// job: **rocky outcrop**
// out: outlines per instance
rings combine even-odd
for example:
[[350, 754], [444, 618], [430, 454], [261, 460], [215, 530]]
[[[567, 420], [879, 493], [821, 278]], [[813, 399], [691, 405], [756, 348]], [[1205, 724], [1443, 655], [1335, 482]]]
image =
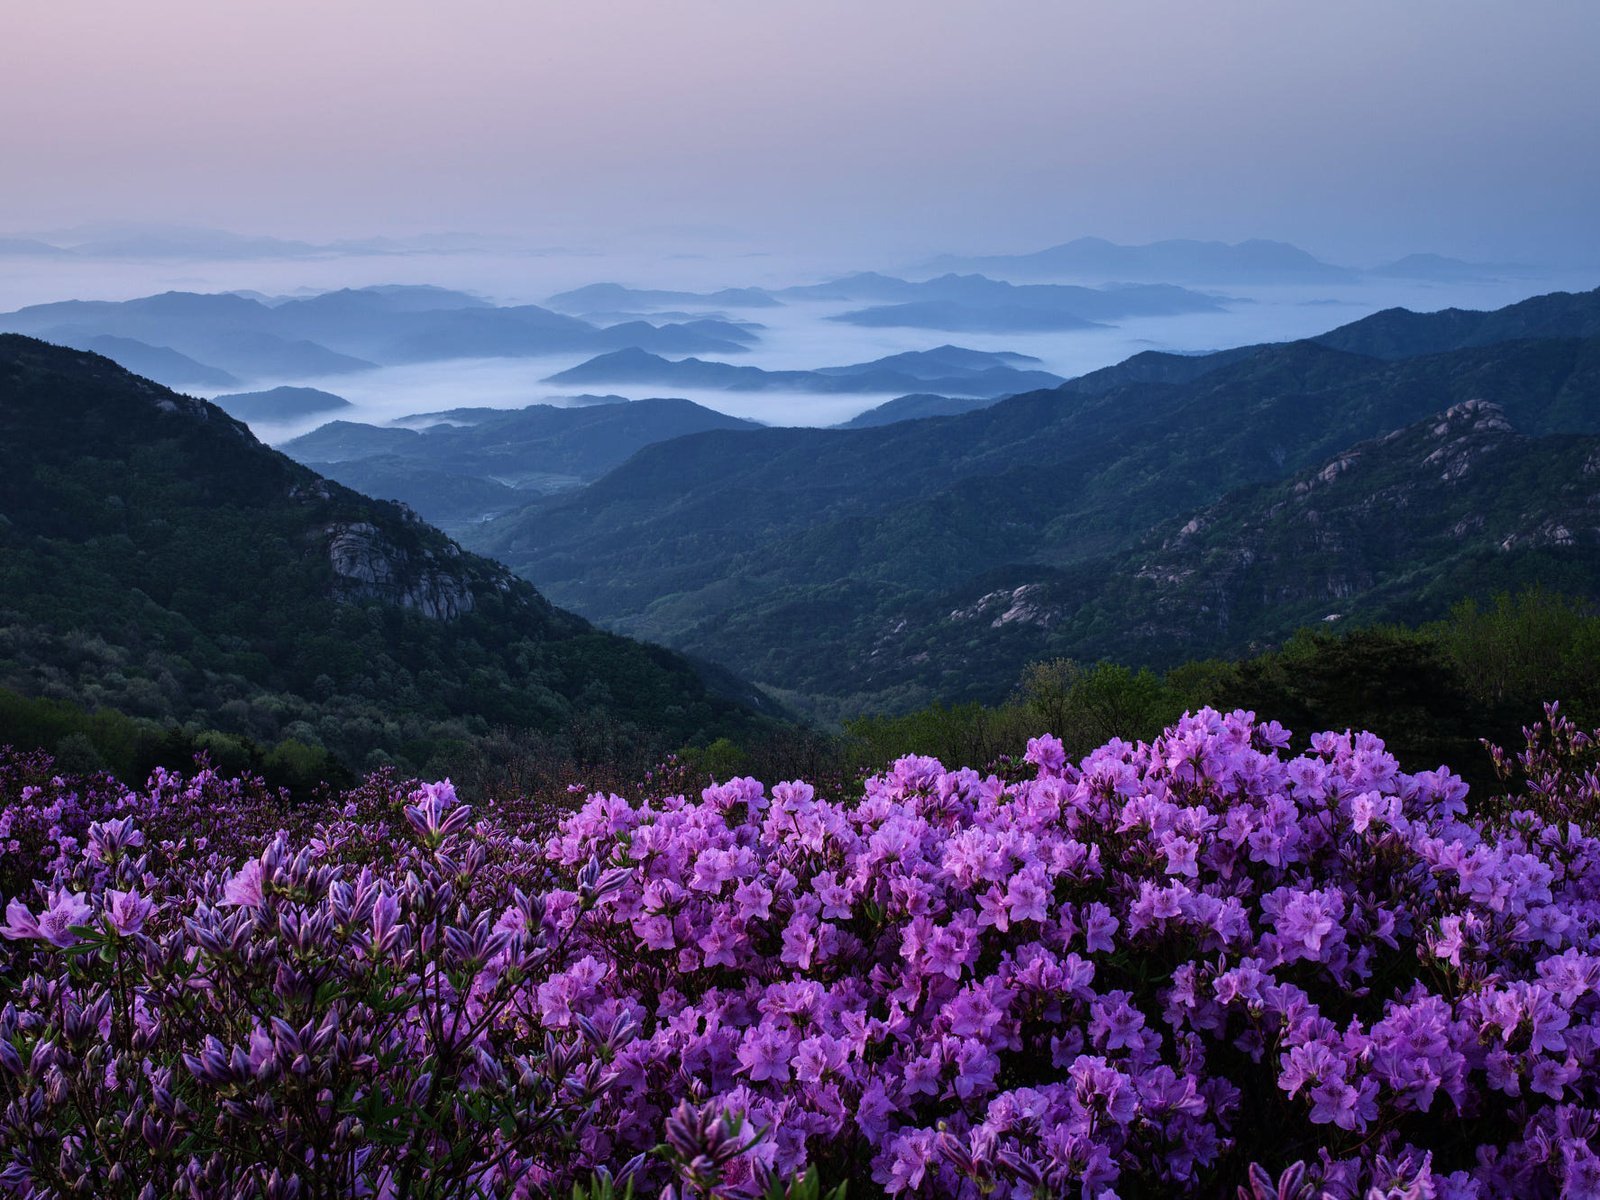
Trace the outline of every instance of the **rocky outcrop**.
[[430, 549], [414, 555], [400, 548], [371, 523], [357, 522], [331, 525], [325, 529], [329, 562], [336, 577], [335, 598], [347, 602], [373, 600], [411, 610], [431, 619], [452, 620], [472, 611], [477, 605], [470, 581], [447, 560], [460, 557], [454, 544], [446, 544], [443, 561]]
[[1482, 400], [1470, 400], [1449, 408], [1429, 433], [1439, 444], [1422, 460], [1426, 466], [1438, 469], [1441, 481], [1448, 483], [1461, 479], [1485, 453], [1491, 452], [1497, 442], [1493, 439], [1484, 439], [1486, 434], [1514, 434], [1501, 406]]
[[[942, 607], [952, 640], [974, 657], [1006, 653], [1001, 638], [1035, 647], [1030, 654], [1116, 655], [1172, 661], [1245, 646], [1251, 636], [1285, 637], [1297, 627], [1387, 613], [1442, 579], [1437, 595], [1462, 594], [1499, 583], [1491, 559], [1510, 553], [1549, 552], [1570, 578], [1580, 578], [1600, 554], [1600, 454], [1595, 436], [1527, 437], [1514, 430], [1501, 405], [1474, 398], [1392, 433], [1360, 443], [1279, 484], [1244, 489], [1151, 535], [1144, 545], [1124, 557], [1052, 571], [1016, 568], [1003, 586], [991, 585]], [[890, 658], [898, 645], [899, 627], [885, 636], [883, 655]]]
[[1013, 624], [1029, 624], [1049, 628], [1061, 615], [1059, 608], [1047, 603], [1048, 589], [1040, 584], [1025, 584], [1015, 588], [998, 590], [985, 594], [970, 606], [952, 611], [948, 619], [952, 621], [986, 620], [990, 627], [998, 629]]

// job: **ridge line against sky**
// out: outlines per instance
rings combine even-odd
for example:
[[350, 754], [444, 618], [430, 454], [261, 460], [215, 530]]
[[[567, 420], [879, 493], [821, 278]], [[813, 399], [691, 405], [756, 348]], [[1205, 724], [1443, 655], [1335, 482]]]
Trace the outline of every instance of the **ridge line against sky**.
[[315, 239], [456, 229], [548, 239], [801, 246], [871, 255], [874, 262], [935, 250], [1018, 252], [1090, 233], [1129, 243], [1172, 237], [1287, 239], [1331, 261], [1366, 263], [1417, 250], [1496, 260], [1600, 263], [1600, 140], [1594, 126], [1600, 5], [1579, 0], [1417, 0], [1327, 5], [1151, 0], [1112, 2], [900, 0], [745, 3], [734, 0], [589, 0], [585, 4], [410, 0], [146, 0], [138, 5], [24, 5], [9, 13], [0, 52], [1, 154], [0, 230], [45, 229], [103, 220], [169, 221]]

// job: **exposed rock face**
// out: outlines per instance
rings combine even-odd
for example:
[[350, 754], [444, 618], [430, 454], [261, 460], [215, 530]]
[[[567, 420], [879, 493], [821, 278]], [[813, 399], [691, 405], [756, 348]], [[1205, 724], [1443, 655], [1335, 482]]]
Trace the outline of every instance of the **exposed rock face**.
[[991, 628], [1000, 628], [1014, 623], [1027, 624], [1049, 627], [1061, 616], [1059, 608], [1046, 603], [1047, 589], [1039, 584], [1025, 584], [1013, 589], [1004, 589], [988, 593], [966, 608], [954, 610], [949, 615], [949, 620], [956, 621], [987, 620]]
[[[346, 602], [372, 599], [415, 611], [430, 619], [451, 620], [471, 611], [477, 606], [469, 581], [430, 551], [423, 551], [419, 560], [392, 543], [376, 526], [365, 522], [331, 525], [325, 530], [330, 564], [337, 577], [335, 597]], [[459, 554], [452, 544], [446, 553], [450, 558]]]
[[[1441, 593], [1493, 577], [1492, 557], [1513, 552], [1554, 551], [1565, 557], [1551, 560], [1576, 574], [1600, 554], [1600, 457], [1594, 436], [1528, 437], [1517, 432], [1499, 404], [1475, 398], [1392, 433], [1347, 448], [1315, 468], [1277, 484], [1244, 489], [1153, 534], [1126, 557], [1036, 574], [1018, 566], [1003, 586], [991, 585], [944, 608], [942, 616], [973, 655], [1004, 652], [998, 638], [982, 639], [980, 627], [1001, 631], [1034, 658], [1053, 653], [1099, 653], [1109, 630], [1130, 657], [1147, 651], [1171, 661], [1240, 640], [1238, 631], [1265, 628], [1282, 638], [1297, 625], [1333, 623], [1376, 611], [1441, 576], [1449, 581]], [[897, 627], [881, 639], [885, 660], [899, 648]], [[1018, 637], [1034, 631], [1031, 644]]]
[[1474, 435], [1493, 434], [1510, 434], [1514, 432], [1500, 406], [1483, 400], [1470, 400], [1449, 408], [1430, 432], [1440, 445], [1423, 459], [1425, 465], [1440, 469], [1440, 479], [1447, 483], [1460, 479], [1471, 469], [1477, 459], [1494, 448], [1497, 443]]

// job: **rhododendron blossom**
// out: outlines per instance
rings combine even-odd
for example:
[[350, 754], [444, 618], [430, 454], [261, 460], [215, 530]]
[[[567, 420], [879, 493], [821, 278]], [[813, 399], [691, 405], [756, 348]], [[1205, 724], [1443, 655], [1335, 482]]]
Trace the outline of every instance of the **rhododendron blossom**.
[[860, 1197], [1300, 1196], [1573, 1197], [1600, 1196], [1600, 842], [1590, 829], [1504, 804], [1495, 821], [1470, 815], [1465, 786], [1446, 769], [1406, 774], [1371, 733], [1317, 733], [1300, 755], [1281, 726], [1202, 710], [1146, 745], [1113, 741], [1073, 764], [1055, 738], [1036, 737], [1007, 777], [905, 757], [849, 795], [825, 796], [803, 782], [722, 781], [693, 794], [591, 795], [558, 822], [512, 805], [476, 810], [448, 786], [374, 778], [328, 810], [296, 810], [252, 784], [161, 773], [137, 793], [0, 763], [11, 851], [0, 957], [0, 1194], [210, 1195], [565, 1195], [598, 1172], [633, 1180], [638, 1195], [752, 1197], [813, 1167]]

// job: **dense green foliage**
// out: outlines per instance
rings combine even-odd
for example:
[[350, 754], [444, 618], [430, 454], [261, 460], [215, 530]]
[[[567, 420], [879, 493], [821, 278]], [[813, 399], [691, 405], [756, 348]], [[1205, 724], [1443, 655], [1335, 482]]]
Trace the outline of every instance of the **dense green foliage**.
[[1600, 722], [1600, 617], [1585, 605], [1551, 593], [1530, 590], [1514, 597], [1502, 594], [1487, 605], [1463, 601], [1445, 619], [1416, 629], [1387, 625], [1336, 633], [1326, 628], [1302, 630], [1275, 650], [1248, 658], [1203, 660], [1183, 664], [1161, 675], [1108, 662], [1087, 666], [1069, 659], [1042, 660], [1027, 667], [1010, 696], [999, 704], [937, 704], [902, 715], [863, 717], [848, 722], [840, 752], [849, 763], [866, 767], [888, 752], [925, 754], [946, 761], [994, 762], [1020, 753], [1028, 738], [1044, 730], [1061, 738], [1070, 756], [1078, 756], [1113, 738], [1149, 739], [1184, 713], [1207, 705], [1223, 710], [1244, 708], [1296, 730], [1372, 728], [1410, 770], [1430, 769], [1446, 761], [1481, 789], [1493, 786], [1493, 769], [1481, 742], [1513, 746], [1548, 701], [1561, 697], [1565, 709], [1581, 724]]
[[51, 751], [63, 770], [81, 773], [104, 770], [126, 781], [142, 781], [158, 766], [172, 770], [187, 769], [200, 754], [224, 773], [258, 775], [272, 788], [286, 788], [298, 798], [312, 795], [323, 789], [343, 787], [355, 782], [353, 774], [326, 749], [290, 739], [265, 747], [246, 737], [217, 730], [168, 725], [105, 708], [90, 711], [68, 701], [28, 696], [0, 687], [0, 744]]
[[[405, 510], [334, 485], [262, 445], [221, 410], [133, 377], [104, 359], [13, 336], [0, 337], [0, 687], [197, 732], [208, 729], [263, 747], [302, 745], [360, 770], [392, 762], [418, 769], [455, 760], [497, 727], [538, 733], [573, 758], [591, 729], [655, 750], [751, 731], [760, 718], [711, 692], [691, 663], [666, 651], [607, 634], [560, 610], [495, 564], [467, 554]], [[133, 752], [112, 747], [108, 762]]]

